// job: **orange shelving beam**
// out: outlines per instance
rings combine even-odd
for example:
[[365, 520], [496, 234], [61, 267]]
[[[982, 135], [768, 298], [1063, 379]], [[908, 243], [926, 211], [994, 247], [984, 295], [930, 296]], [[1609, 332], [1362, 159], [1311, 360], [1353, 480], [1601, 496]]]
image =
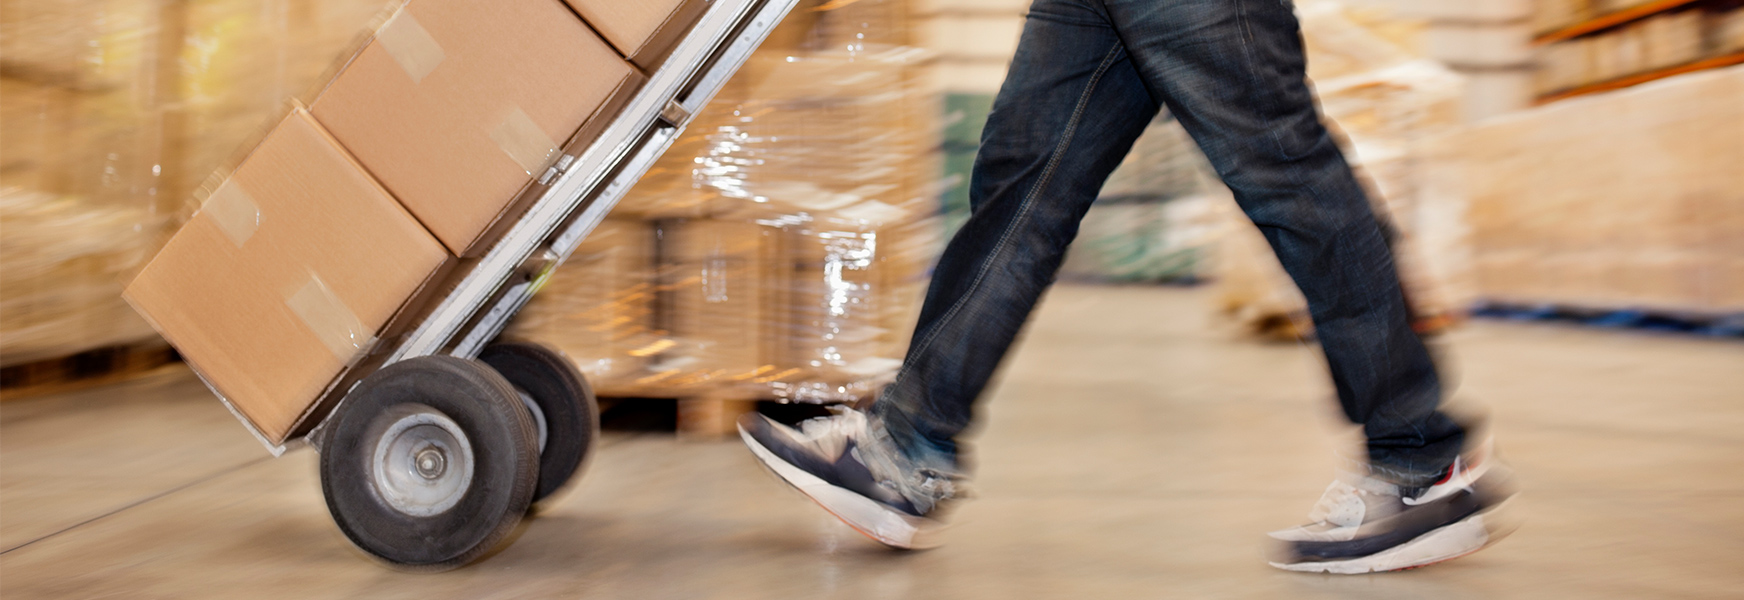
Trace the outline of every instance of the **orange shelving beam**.
[[1543, 44], [1560, 41], [1623, 24], [1705, 0], [1658, 0], [1604, 15], [1540, 35], [1533, 39], [1534, 44]]
[[1736, 52], [1690, 63], [1637, 74], [1607, 81], [1600, 82], [1542, 96], [1537, 99], [1535, 103], [1540, 105], [1572, 97], [1624, 88], [1655, 80], [1680, 74], [1744, 63], [1744, 52]]

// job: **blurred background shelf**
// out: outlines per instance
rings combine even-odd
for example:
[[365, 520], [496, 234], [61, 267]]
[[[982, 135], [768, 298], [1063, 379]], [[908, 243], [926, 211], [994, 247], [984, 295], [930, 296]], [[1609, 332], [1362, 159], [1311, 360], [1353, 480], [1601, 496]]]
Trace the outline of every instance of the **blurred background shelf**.
[[1620, 89], [1680, 74], [1740, 64], [1744, 64], [1744, 50], [1699, 61], [1628, 76], [1617, 79], [1587, 85], [1564, 91], [1541, 96], [1536, 102], [1542, 104], [1584, 95]]
[[1562, 99], [1613, 90], [1686, 73], [1738, 64], [1744, 51], [1744, 3], [1737, 0], [1544, 0], [1539, 3], [1532, 28], [1539, 33], [1532, 39], [1537, 62], [1535, 103], [1540, 105]]

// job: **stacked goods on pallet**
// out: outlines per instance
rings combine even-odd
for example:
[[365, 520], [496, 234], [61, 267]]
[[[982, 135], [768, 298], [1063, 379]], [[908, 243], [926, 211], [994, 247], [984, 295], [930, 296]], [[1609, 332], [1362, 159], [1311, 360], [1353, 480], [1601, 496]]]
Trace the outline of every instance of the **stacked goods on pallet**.
[[1447, 170], [1436, 179], [1460, 185], [1467, 196], [1478, 292], [1483, 299], [1503, 304], [1607, 310], [1636, 309], [1700, 315], [1744, 312], [1744, 169], [1744, 66], [1685, 75], [1621, 91], [1557, 103], [1488, 123], [1447, 141], [1438, 160]]
[[1220, 184], [1184, 130], [1165, 113], [1151, 123], [1107, 181], [1080, 226], [1078, 236], [1060, 271], [1062, 278], [1123, 282], [1193, 282], [1205, 276], [1205, 257], [1216, 223], [1214, 206]]
[[1722, 13], [1713, 13], [1711, 18], [1713, 24], [1710, 30], [1712, 34], [1712, 42], [1718, 52], [1728, 53], [1744, 52], [1744, 9]]
[[[1409, 301], [1424, 327], [1444, 322], [1467, 304], [1471, 294], [1459, 197], [1446, 195], [1429, 185], [1428, 154], [1435, 139], [1460, 129], [1462, 78], [1437, 63], [1423, 58], [1418, 50], [1419, 26], [1381, 14], [1352, 10], [1332, 1], [1297, 2], [1307, 49], [1309, 70], [1328, 126], [1369, 195], [1376, 211], [1393, 231], [1394, 254]], [[1221, 229], [1216, 258], [1219, 308], [1242, 328], [1266, 337], [1295, 338], [1310, 335], [1312, 326], [1306, 318], [1306, 304], [1257, 230], [1249, 224], [1232, 202], [1219, 202]]]
[[1735, 3], [1719, 2], [1695, 4], [1561, 39], [1557, 31], [1594, 18], [1602, 18], [1629, 7], [1600, 3], [1588, 5], [1563, 1], [1540, 4], [1538, 30], [1558, 40], [1542, 46], [1536, 88], [1541, 96], [1550, 97], [1579, 88], [1627, 80], [1632, 77], [1709, 60], [1737, 63], [1744, 48], [1744, 10]]
[[8, 3], [0, 13], [0, 54], [6, 59], [0, 73], [0, 128], [6, 140], [0, 148], [0, 227], [6, 232], [0, 239], [0, 365], [9, 366], [70, 355], [100, 347], [136, 343], [156, 337], [120, 299], [120, 278], [149, 256], [162, 221], [153, 215], [151, 166], [157, 163], [161, 123], [154, 108], [162, 90], [153, 84], [159, 36], [156, 2], [50, 2]]
[[[611, 122], [645, 76], [594, 29], [619, 31], [621, 43], [649, 56], [662, 54], [699, 12], [676, 16], [681, 0], [663, 3], [672, 10], [643, 27], [644, 14], [606, 13], [592, 27], [560, 0], [508, 0], [486, 4], [459, 0], [412, 0], [391, 6], [365, 35], [348, 38], [308, 31], [310, 43], [333, 42], [340, 53], [330, 69], [299, 61], [276, 64], [294, 77], [320, 83], [245, 154], [233, 169], [220, 169], [198, 211], [128, 286], [123, 294], [271, 448], [311, 429], [344, 391], [347, 376], [361, 376], [380, 363], [429, 304], [452, 266], [487, 249], [539, 192], [536, 180], [566, 152], [580, 152]], [[219, 130], [290, 87], [239, 74], [241, 82], [268, 88], [214, 103], [212, 124]], [[216, 19], [212, 29], [275, 40], [257, 22]], [[268, 4], [276, 11], [307, 12], [313, 6]]]
[[[899, 364], [933, 249], [933, 108], [923, 87], [921, 52], [898, 44], [908, 6], [900, 1], [863, 0], [852, 4], [803, 2], [619, 205], [604, 230], [610, 240], [586, 242], [519, 315], [508, 334], [560, 346], [592, 375], [597, 390], [607, 396], [761, 398], [839, 402], [864, 397]], [[614, 250], [618, 245], [648, 249], [646, 253]]]
[[76, 354], [96, 348], [131, 344], [156, 338], [153, 330], [120, 299], [123, 277], [151, 255], [159, 233], [156, 227], [145, 227], [155, 221], [143, 207], [103, 206], [74, 197], [52, 195], [19, 188], [0, 189], [0, 222], [4, 223], [5, 235], [0, 237], [0, 340], [0, 366], [9, 366]]

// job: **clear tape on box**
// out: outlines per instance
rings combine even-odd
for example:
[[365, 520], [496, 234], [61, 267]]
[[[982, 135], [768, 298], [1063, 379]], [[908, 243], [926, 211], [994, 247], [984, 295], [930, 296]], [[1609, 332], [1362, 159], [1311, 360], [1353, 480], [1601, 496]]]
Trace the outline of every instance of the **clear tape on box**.
[[154, 0], [35, 0], [10, 4], [0, 15], [0, 55], [6, 56], [6, 77], [0, 81], [0, 128], [7, 138], [0, 148], [0, 169], [5, 178], [0, 218], [5, 234], [0, 251], [0, 366], [75, 354], [90, 349], [152, 340], [156, 335], [119, 297], [123, 285], [224, 178], [207, 176], [233, 162], [284, 112], [285, 99], [307, 91], [384, 8], [389, 0], [213, 0], [165, 3]]
[[[930, 265], [937, 252], [936, 99], [924, 85], [927, 53], [901, 45], [823, 43], [840, 28], [818, 32], [818, 23], [837, 22], [828, 13], [802, 16], [805, 30], [780, 32], [759, 51], [626, 197], [608, 220], [561, 266], [512, 324], [507, 335], [554, 345], [576, 361], [602, 396], [759, 398], [818, 403], [863, 400], [892, 377], [901, 360]], [[861, 11], [887, 4], [867, 0]]]

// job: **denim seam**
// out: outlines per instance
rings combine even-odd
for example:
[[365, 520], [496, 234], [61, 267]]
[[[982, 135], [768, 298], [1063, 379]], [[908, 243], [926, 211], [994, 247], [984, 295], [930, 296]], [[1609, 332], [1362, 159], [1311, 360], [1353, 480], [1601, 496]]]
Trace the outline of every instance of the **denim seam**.
[[1089, 20], [1081, 20], [1041, 15], [1036, 15], [1027, 11], [1024, 16], [1025, 20], [1033, 19], [1052, 23], [1078, 26], [1099, 27], [1105, 28], [1109, 25], [1105, 22]]
[[[911, 353], [917, 355], [925, 352], [940, 333], [947, 328], [956, 315], [975, 297], [983, 280], [1007, 245], [1011, 236], [1027, 218], [1036, 197], [1047, 187], [1075, 133], [1083, 113], [1101, 78], [1112, 66], [1120, 54], [1123, 47], [1120, 42], [1116, 42], [1092, 76], [1064, 130], [1064, 135], [1051, 155], [1039, 181], [1026, 196], [1016, 215], [1002, 234], [994, 248], [983, 261], [974, 280], [964, 294], [938, 321]], [[906, 382], [908, 370], [904, 369], [897, 379], [890, 385], [894, 389], [900, 389], [902, 384]]]

